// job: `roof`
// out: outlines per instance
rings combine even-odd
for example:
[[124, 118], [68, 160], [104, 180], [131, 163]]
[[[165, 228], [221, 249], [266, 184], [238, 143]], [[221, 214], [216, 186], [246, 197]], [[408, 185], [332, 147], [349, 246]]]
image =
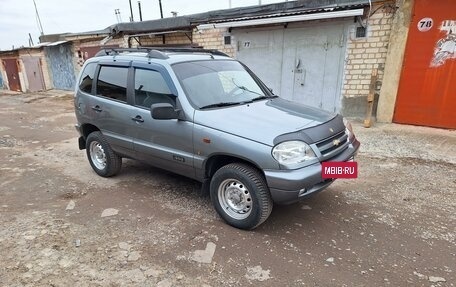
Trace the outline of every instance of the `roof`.
[[114, 24], [107, 28], [111, 31], [111, 35], [122, 33], [126, 34], [175, 30], [178, 29], [188, 29], [196, 26], [200, 24], [216, 23], [252, 19], [268, 18], [295, 15], [348, 10], [365, 7], [369, 5], [369, 0], [302, 0], [300, 1], [293, 1], [264, 5], [260, 5], [219, 10], [212, 11], [184, 16], [166, 18], [139, 22], [134, 22]]
[[11, 50], [0, 50], [0, 53], [5, 53], [23, 50], [32, 49], [40, 49], [44, 47], [47, 47], [60, 45], [69, 42], [67, 41], [58, 41], [54, 42], [42, 42], [37, 44], [33, 46], [23, 46], [15, 48]]

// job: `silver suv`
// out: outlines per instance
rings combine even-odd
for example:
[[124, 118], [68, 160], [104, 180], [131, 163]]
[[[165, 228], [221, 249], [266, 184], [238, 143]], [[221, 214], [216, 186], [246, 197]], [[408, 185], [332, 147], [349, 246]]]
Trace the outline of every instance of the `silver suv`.
[[74, 100], [80, 149], [85, 149], [91, 166], [98, 175], [105, 177], [113, 176], [121, 170], [122, 157], [140, 160], [152, 165], [202, 182], [202, 189], [209, 189], [211, 199], [218, 214], [230, 225], [243, 229], [253, 229], [265, 221], [272, 211], [273, 203], [286, 204], [295, 202], [328, 187], [335, 179], [322, 179], [322, 161], [347, 161], [353, 158], [360, 145], [356, 139], [350, 126], [341, 116], [282, 99], [275, 95], [243, 64], [218, 51], [198, 49], [167, 49], [139, 48], [135, 49], [115, 49], [103, 50], [86, 62], [80, 74]]

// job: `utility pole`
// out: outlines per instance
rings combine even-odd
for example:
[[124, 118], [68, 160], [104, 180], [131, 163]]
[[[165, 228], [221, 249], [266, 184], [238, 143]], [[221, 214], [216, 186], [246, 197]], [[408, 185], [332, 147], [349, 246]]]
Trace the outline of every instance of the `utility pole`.
[[33, 0], [34, 5], [36, 13], [37, 20], [39, 25], [40, 34], [43, 35], [44, 35], [44, 31], [43, 30], [42, 25], [38, 11], [35, 1], [36, 0]]
[[139, 13], [140, 21], [142, 21], [142, 16], [141, 3], [139, 0], [138, 3]]
[[129, 0], [130, 12], [131, 13], [130, 22], [133, 22], [134, 21], [133, 14], [132, 5], [131, 0]]
[[163, 12], [161, 0], [159, 0], [159, 4], [160, 10], [161, 18], [163, 18]]
[[28, 33], [29, 37], [29, 45], [30, 47], [34, 46], [33, 40], [31, 34], [32, 33]]

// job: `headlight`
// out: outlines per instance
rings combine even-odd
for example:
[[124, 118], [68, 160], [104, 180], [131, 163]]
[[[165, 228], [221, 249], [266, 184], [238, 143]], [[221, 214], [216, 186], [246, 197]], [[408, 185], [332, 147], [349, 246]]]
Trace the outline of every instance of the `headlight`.
[[285, 165], [291, 165], [301, 163], [308, 160], [313, 159], [317, 156], [315, 154], [310, 146], [306, 143], [301, 141], [287, 141], [281, 143], [274, 147], [272, 151], [272, 155], [280, 164]]
[[347, 141], [351, 142], [354, 137], [354, 134], [352, 126], [350, 122], [345, 118], [344, 117], [343, 121], [346, 128], [346, 132], [348, 136]]

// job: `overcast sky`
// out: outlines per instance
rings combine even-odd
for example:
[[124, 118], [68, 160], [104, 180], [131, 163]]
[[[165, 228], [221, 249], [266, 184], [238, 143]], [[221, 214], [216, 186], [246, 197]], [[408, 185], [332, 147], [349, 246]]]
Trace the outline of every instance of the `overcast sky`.
[[[51, 34], [69, 32], [82, 32], [103, 29], [117, 22], [114, 10], [120, 9], [122, 21], [128, 23], [130, 17], [129, 0], [35, 0], [41, 20], [44, 34]], [[22, 46], [28, 46], [28, 33], [32, 34], [33, 44], [38, 44], [39, 30], [33, 0], [0, 0], [0, 50], [10, 50], [13, 45], [17, 47]], [[229, 0], [162, 0], [164, 17], [172, 17], [171, 11], [177, 11], [179, 16], [214, 10], [229, 8]], [[159, 5], [159, 0], [141, 0], [143, 20], [150, 20], [160, 18]], [[231, 0], [232, 7], [257, 5], [259, 0]], [[132, 0], [133, 13], [135, 21], [139, 21], [138, 0]], [[261, 0], [262, 4], [281, 2], [286, 0]]]

